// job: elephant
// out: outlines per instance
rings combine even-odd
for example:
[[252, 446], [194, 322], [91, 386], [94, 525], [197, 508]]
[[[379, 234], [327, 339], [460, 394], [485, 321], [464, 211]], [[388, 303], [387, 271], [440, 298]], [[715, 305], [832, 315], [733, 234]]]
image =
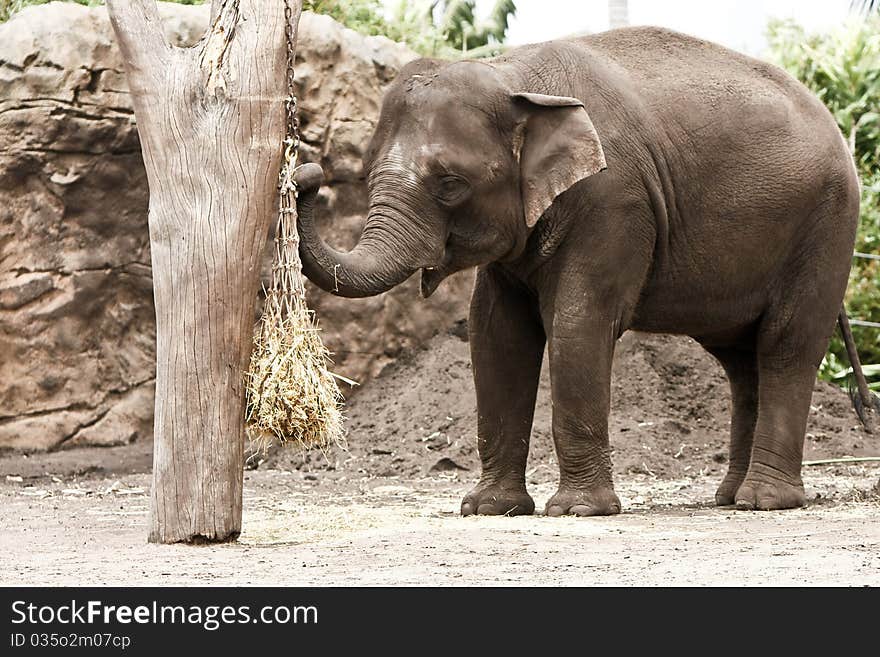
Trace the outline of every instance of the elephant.
[[535, 512], [525, 475], [540, 369], [547, 350], [551, 384], [553, 438], [560, 471], [558, 489], [546, 503], [547, 516], [617, 514], [622, 506], [613, 486], [608, 427], [612, 359], [617, 339], [627, 330], [691, 336], [719, 361], [730, 382], [731, 415], [728, 469], [715, 494], [716, 504], [751, 510], [787, 509], [806, 504], [800, 464], [812, 390], [845, 294], [859, 215], [860, 186], [853, 158], [831, 113], [804, 86], [778, 67], [703, 40], [658, 27], [629, 27], [587, 36], [516, 47], [493, 59], [450, 61], [422, 58], [405, 65], [387, 90], [364, 163], [370, 207], [359, 242], [347, 253], [325, 244], [314, 223], [314, 205], [322, 180], [320, 165], [307, 163], [297, 169], [300, 252], [304, 274], [324, 291], [350, 298], [381, 294], [421, 270], [421, 295], [427, 297], [453, 272], [476, 267], [468, 327], [478, 412], [477, 442], [482, 471], [478, 484], [462, 499], [461, 514], [517, 515]]

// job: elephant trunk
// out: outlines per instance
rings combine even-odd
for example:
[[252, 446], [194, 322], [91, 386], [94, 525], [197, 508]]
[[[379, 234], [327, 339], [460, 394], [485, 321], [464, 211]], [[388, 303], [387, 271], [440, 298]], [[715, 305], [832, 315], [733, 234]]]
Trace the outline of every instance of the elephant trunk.
[[406, 236], [403, 230], [390, 222], [386, 212], [380, 212], [372, 201], [370, 214], [358, 244], [349, 252], [340, 252], [328, 246], [320, 236], [314, 223], [314, 205], [324, 175], [318, 164], [307, 164], [296, 169], [295, 178], [299, 191], [297, 204], [300, 251], [304, 275], [322, 289], [340, 297], [359, 298], [378, 295], [401, 283], [422, 266], [430, 263], [429, 255], [425, 253], [424, 240], [414, 239], [413, 235]]

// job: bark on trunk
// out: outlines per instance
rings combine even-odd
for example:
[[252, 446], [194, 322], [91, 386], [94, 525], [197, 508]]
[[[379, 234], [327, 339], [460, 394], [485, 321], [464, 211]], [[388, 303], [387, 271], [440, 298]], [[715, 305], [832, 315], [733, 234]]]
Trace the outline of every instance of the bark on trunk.
[[[241, 530], [244, 447], [244, 374], [251, 351], [255, 301], [258, 291], [261, 253], [277, 207], [277, 183], [283, 135], [286, 56], [284, 0], [214, 0], [210, 30], [197, 46], [187, 49], [173, 47], [165, 40], [155, 0], [108, 0], [108, 10], [125, 60], [150, 189], [149, 219], [157, 326], [157, 361], [154, 462], [149, 541], [166, 543], [234, 540]], [[294, 37], [303, 0], [291, 0]]]

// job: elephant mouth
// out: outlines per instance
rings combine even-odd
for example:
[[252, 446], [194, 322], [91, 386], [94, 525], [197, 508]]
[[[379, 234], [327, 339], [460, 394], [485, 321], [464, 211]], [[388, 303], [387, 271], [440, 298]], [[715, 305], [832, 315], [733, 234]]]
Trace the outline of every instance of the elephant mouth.
[[443, 265], [432, 267], [423, 267], [421, 271], [421, 296], [426, 299], [430, 297], [435, 291], [442, 281], [452, 273], [452, 272], [445, 263]]

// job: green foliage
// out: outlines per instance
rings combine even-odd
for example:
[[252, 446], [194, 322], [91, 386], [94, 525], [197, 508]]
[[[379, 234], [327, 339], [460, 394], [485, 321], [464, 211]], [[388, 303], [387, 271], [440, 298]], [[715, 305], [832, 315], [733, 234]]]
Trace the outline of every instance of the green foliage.
[[382, 35], [406, 45], [424, 56], [453, 58], [462, 56], [475, 57], [491, 56], [501, 51], [510, 19], [516, 12], [515, 0], [497, 0], [487, 20], [480, 20], [476, 14], [476, 0], [398, 0], [386, 16], [381, 0], [305, 0], [304, 9], [329, 15], [346, 26], [368, 35]]
[[[46, 4], [53, 0], [0, 0], [0, 23], [8, 20], [11, 16], [27, 6]], [[95, 6], [104, 4], [103, 0], [64, 0], [87, 6]], [[206, 0], [164, 0], [171, 2], [188, 5], [201, 4]]]
[[304, 0], [304, 9], [316, 13], [328, 15], [344, 25], [365, 35], [380, 35], [405, 44], [421, 54], [433, 57], [449, 47], [443, 36], [433, 23], [432, 8], [434, 3], [427, 0], [401, 0], [393, 9], [390, 15], [386, 15], [383, 3], [379, 0]]
[[[861, 21], [857, 21], [832, 34], [809, 34], [793, 22], [776, 22], [771, 24], [768, 32], [772, 59], [799, 79], [825, 103], [835, 118], [854, 155], [863, 185], [860, 222], [856, 242], [856, 251], [880, 255], [880, 16], [873, 16]], [[880, 261], [856, 258], [853, 262], [845, 304], [851, 317], [872, 321], [880, 321]], [[823, 378], [840, 381], [848, 366], [845, 349], [839, 336], [835, 334], [819, 373]], [[880, 363], [880, 330], [867, 327], [852, 326], [861, 359], [865, 363]], [[880, 388], [880, 368], [870, 367], [868, 371]]]
[[[0, 22], [6, 21], [14, 14], [21, 10], [26, 6], [44, 4], [48, 3], [51, 0], [0, 0]], [[89, 0], [71, 0], [77, 3], [90, 6], [99, 3]]]
[[[482, 57], [495, 55], [502, 50], [510, 19], [516, 13], [515, 0], [497, 0], [488, 18], [482, 21], [476, 14], [476, 0], [399, 0], [387, 16], [382, 0], [304, 0], [304, 10], [329, 15], [345, 26], [367, 35], [381, 35], [406, 44], [421, 55], [452, 58], [464, 56]], [[46, 3], [51, 0], [0, 0], [0, 23], [25, 6]], [[103, 0], [67, 0], [90, 6], [103, 4]], [[206, 0], [168, 0], [184, 4], [200, 4]]]
[[475, 0], [435, 0], [432, 4], [432, 15], [437, 13], [435, 8], [443, 8], [442, 17], [438, 27], [446, 42], [452, 47], [464, 53], [495, 44], [502, 44], [506, 36], [509, 20], [516, 12], [515, 2], [511, 0], [497, 0], [487, 20], [481, 22], [475, 15]]
[[388, 29], [387, 22], [384, 17], [381, 0], [304, 0], [303, 9], [315, 13], [328, 15], [344, 25], [359, 32], [369, 35], [385, 34]]

